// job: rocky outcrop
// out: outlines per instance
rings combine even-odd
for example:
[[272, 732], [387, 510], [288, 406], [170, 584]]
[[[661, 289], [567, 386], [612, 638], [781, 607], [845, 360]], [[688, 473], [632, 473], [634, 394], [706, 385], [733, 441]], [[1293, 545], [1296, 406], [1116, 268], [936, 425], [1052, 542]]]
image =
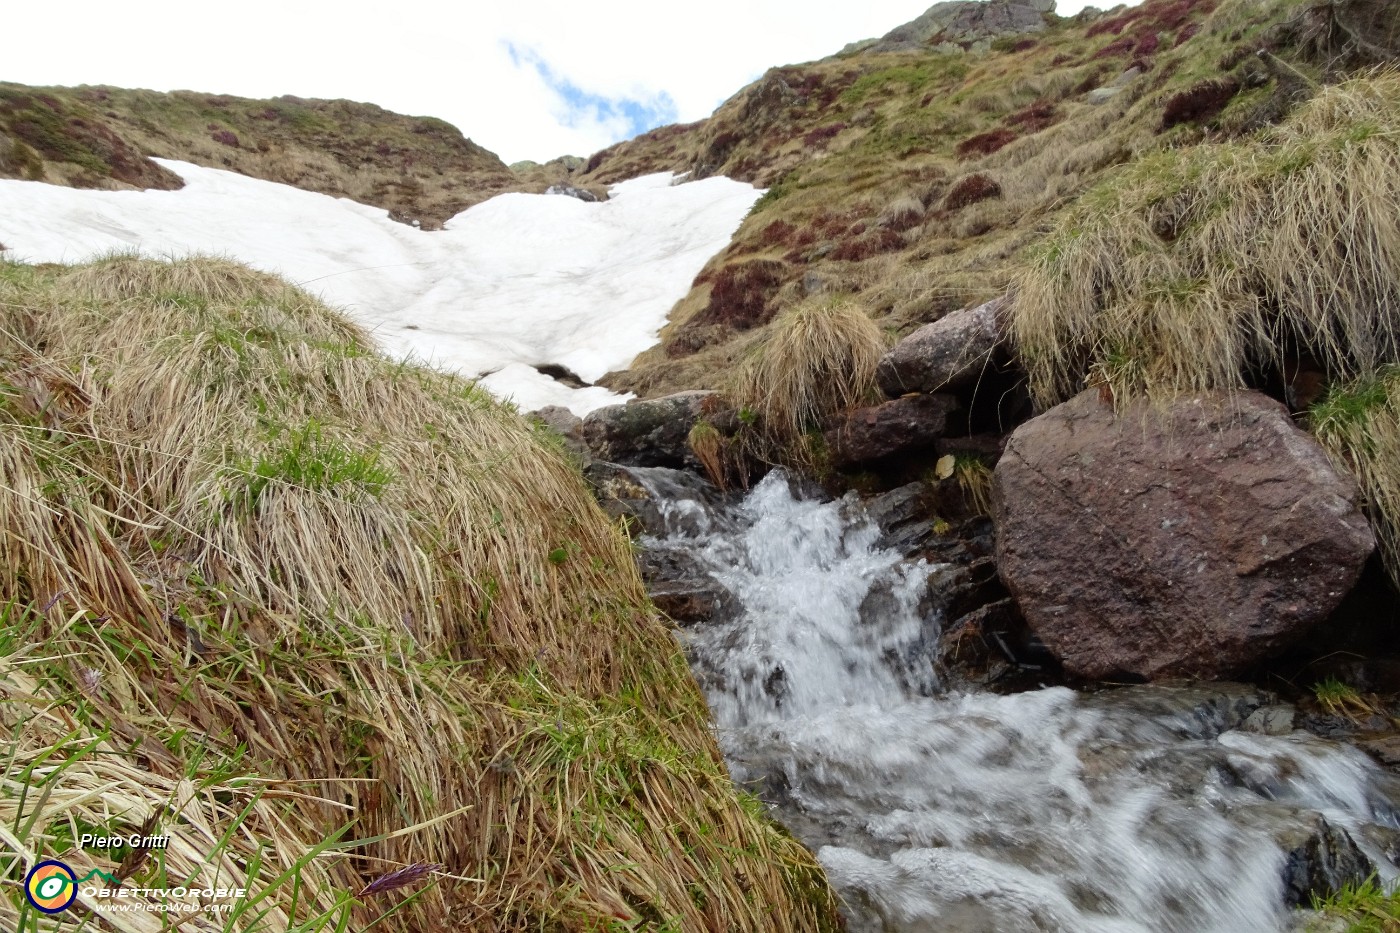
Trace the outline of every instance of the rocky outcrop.
[[959, 400], [947, 395], [914, 395], [846, 413], [825, 435], [833, 466], [838, 468], [877, 461], [897, 455], [930, 449], [947, 430], [950, 416], [960, 408]]
[[1002, 297], [981, 305], [952, 312], [939, 320], [919, 328], [888, 351], [877, 366], [877, 381], [882, 391], [893, 399], [910, 392], [942, 392], [959, 390], [972, 385], [992, 367], [1003, 344], [1004, 330], [1002, 318], [1007, 306], [1006, 298]]
[[1055, 0], [977, 0], [977, 2], [947, 2], [935, 4], [916, 19], [893, 30], [872, 44], [863, 46], [862, 51], [880, 52], [922, 50], [932, 45], [946, 44], [958, 47], [1003, 36], [1037, 32], [1045, 29], [1044, 14], [1055, 11]]
[[1188, 398], [1162, 408], [1136, 402], [1120, 413], [1089, 391], [1023, 425], [1013, 434], [995, 471], [993, 496], [999, 570], [1032, 627], [1072, 674], [1095, 679], [1151, 679], [1177, 675], [1221, 677], [1239, 673], [1290, 644], [1328, 616], [1355, 583], [1374, 546], [1372, 531], [1356, 506], [1354, 482], [1338, 473], [1320, 447], [1292, 422], [1283, 406], [1255, 392]]
[[599, 197], [589, 190], [568, 184], [555, 184], [548, 187], [544, 193], [550, 195], [568, 196], [589, 203], [599, 202]]
[[699, 389], [653, 399], [636, 400], [595, 410], [583, 420], [583, 437], [589, 448], [598, 459], [631, 466], [695, 467], [699, 465], [690, 450], [687, 439], [690, 431], [703, 416], [705, 402], [716, 393]]

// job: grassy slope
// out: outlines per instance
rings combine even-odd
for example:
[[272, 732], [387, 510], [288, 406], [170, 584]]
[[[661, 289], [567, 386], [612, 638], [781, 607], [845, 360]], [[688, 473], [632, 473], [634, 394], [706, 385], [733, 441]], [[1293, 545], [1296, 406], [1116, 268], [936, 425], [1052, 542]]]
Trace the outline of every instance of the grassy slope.
[[[0, 263], [0, 847], [0, 926], [38, 930], [17, 885], [39, 855], [121, 873], [139, 887], [218, 882], [252, 889], [218, 928], [230, 930], [805, 930], [833, 928], [830, 896], [817, 863], [733, 787], [708, 730], [707, 710], [674, 639], [645, 597], [627, 542], [606, 520], [554, 439], [458, 378], [382, 358], [348, 320], [279, 280], [218, 259], [159, 263], [116, 257], [75, 268]], [[170, 849], [122, 871], [123, 852], [76, 851], [72, 840], [83, 831], [132, 832], [170, 833]], [[368, 882], [396, 869], [439, 865], [403, 891], [356, 896]], [[160, 913], [112, 917], [117, 931], [162, 930]], [[78, 928], [85, 905], [42, 927]]]
[[189, 92], [162, 93], [104, 87], [36, 88], [0, 83], [0, 177], [25, 178], [81, 187], [179, 187], [179, 179], [145, 158], [149, 155], [189, 161], [383, 207], [405, 222], [416, 220], [430, 230], [466, 207], [507, 190], [540, 190], [557, 179], [547, 166], [521, 174], [510, 171], [496, 156], [439, 119], [398, 115], [370, 104], [285, 97], [264, 101]]
[[[772, 70], [700, 124], [663, 128], [593, 156], [585, 178], [601, 182], [661, 168], [731, 175], [771, 187], [726, 252], [713, 259], [675, 311], [661, 343], [607, 383], [651, 395], [694, 386], [719, 387], [762, 339], [769, 320], [803, 300], [809, 272], [826, 288], [855, 295], [888, 331], [900, 334], [955, 307], [992, 296], [1009, 286], [1027, 248], [1108, 170], [1145, 152], [1246, 134], [1283, 116], [1327, 70], [1321, 63], [1347, 44], [1317, 22], [1316, 4], [1303, 0], [1195, 0], [1150, 0], [1139, 7], [1102, 16], [1053, 21], [1046, 32], [1020, 40], [999, 40], [987, 54], [892, 53], [852, 55]], [[1105, 104], [1091, 104], [1085, 94], [1136, 64], [1146, 73]], [[1352, 15], [1388, 15], [1373, 3], [1340, 3]], [[1234, 81], [1240, 91], [1232, 96], [1200, 92], [1214, 81]]]

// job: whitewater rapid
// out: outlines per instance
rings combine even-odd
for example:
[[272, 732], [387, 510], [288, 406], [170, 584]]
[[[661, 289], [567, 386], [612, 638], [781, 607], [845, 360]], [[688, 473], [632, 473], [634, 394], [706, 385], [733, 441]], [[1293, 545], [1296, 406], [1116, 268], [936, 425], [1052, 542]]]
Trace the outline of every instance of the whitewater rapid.
[[1296, 928], [1301, 916], [1286, 905], [1299, 868], [1297, 846], [1349, 836], [1389, 880], [1399, 827], [1397, 782], [1357, 749], [1300, 732], [1269, 736], [1245, 730], [1249, 714], [1271, 700], [1243, 684], [1138, 687], [1085, 695], [1057, 686], [1010, 695], [944, 692], [932, 659], [938, 633], [937, 567], [879, 547], [879, 532], [852, 502], [820, 502], [797, 496], [782, 474], [772, 474], [739, 505], [716, 508], [666, 489], [667, 530], [645, 545], [695, 562], [732, 594], [737, 611], [684, 632], [693, 666], [714, 711], [721, 745], [736, 779], [755, 788], [796, 835], [813, 848], [844, 900], [852, 932], [1026, 933], [1275, 933]]

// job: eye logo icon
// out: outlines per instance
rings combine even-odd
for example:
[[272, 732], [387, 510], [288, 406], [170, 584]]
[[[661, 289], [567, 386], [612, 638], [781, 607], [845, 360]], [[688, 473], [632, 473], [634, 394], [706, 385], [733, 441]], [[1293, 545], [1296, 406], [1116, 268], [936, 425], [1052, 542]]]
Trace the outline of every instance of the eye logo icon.
[[77, 897], [77, 880], [72, 870], [63, 861], [49, 860], [38, 863], [27, 875], [25, 885], [25, 893], [30, 904], [43, 913], [56, 914], [69, 908]]

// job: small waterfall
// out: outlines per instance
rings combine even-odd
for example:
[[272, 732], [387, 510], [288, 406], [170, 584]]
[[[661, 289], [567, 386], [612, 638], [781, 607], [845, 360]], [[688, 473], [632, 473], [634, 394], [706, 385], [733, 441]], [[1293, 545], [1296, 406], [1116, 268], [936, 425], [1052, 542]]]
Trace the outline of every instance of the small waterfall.
[[643, 541], [652, 559], [691, 561], [732, 594], [734, 610], [684, 633], [695, 671], [714, 710], [722, 747], [736, 779], [755, 787], [789, 828], [815, 850], [845, 900], [851, 931], [937, 931], [941, 933], [1276, 933], [1297, 928], [1295, 904], [1311, 884], [1301, 852], [1309, 846], [1336, 860], [1358, 845], [1386, 881], [1397, 875], [1390, 857], [1400, 852], [1397, 781], [1356, 749], [1299, 732], [1273, 737], [1241, 729], [1250, 713], [1270, 701], [1263, 693], [1241, 685], [1130, 688], [1085, 695], [1055, 687], [1011, 695], [941, 693], [933, 662], [941, 619], [930, 595], [941, 568], [878, 547], [879, 534], [853, 500], [823, 503], [796, 493], [784, 475], [771, 474], [737, 505], [660, 477], [644, 478], [660, 495], [663, 533]]

